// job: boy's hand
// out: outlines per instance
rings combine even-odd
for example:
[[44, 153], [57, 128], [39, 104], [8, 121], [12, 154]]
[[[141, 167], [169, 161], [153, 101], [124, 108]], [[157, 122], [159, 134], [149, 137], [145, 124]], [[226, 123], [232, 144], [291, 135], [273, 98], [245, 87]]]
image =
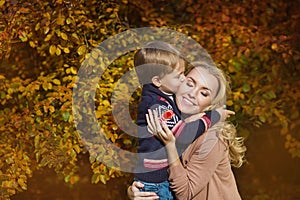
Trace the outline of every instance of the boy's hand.
[[195, 114], [189, 117], [184, 120], [186, 123], [192, 122], [198, 120], [206, 114], [204, 113], [198, 113], [200, 114]]
[[215, 110], [220, 114], [220, 120], [218, 121], [223, 122], [232, 115], [235, 115], [235, 112], [230, 110], [227, 110], [225, 105], [222, 107], [220, 107]]

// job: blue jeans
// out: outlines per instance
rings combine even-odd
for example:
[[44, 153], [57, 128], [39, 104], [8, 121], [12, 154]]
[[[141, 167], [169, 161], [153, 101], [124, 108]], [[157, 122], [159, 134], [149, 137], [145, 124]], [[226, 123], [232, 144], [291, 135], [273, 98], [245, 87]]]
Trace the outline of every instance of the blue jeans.
[[170, 186], [168, 181], [166, 181], [159, 183], [151, 183], [138, 180], [140, 182], [144, 184], [144, 188], [141, 188], [140, 191], [145, 192], [154, 192], [158, 195], [160, 200], [171, 200], [175, 199], [175, 197], [169, 186]]

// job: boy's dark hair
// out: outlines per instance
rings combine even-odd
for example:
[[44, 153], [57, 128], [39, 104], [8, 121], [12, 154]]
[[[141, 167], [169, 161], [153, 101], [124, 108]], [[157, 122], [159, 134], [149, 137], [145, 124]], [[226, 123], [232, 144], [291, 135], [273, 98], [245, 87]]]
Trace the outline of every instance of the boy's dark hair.
[[180, 52], [174, 47], [172, 45], [162, 41], [151, 41], [144, 46], [135, 53], [134, 60], [134, 65], [136, 68], [136, 72], [139, 79], [140, 84], [142, 85], [147, 83], [151, 83], [152, 77], [157, 76], [160, 78], [171, 72], [178, 67], [178, 64], [184, 64], [184, 60], [180, 56]]

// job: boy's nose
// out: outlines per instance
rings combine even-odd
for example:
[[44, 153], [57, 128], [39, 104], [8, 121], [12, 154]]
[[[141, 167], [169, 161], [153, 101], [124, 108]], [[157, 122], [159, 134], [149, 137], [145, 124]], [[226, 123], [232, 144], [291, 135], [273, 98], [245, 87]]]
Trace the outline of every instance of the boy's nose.
[[186, 78], [185, 75], [181, 75], [180, 80], [181, 82], [185, 81]]

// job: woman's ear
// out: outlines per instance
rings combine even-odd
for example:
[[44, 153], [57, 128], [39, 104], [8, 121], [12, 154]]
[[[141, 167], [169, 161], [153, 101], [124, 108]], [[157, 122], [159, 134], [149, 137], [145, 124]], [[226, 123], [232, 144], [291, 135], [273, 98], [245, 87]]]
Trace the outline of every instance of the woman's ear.
[[161, 81], [159, 77], [160, 76], [153, 76], [155, 77], [151, 77], [153, 78], [151, 79], [153, 84], [157, 87], [160, 87], [161, 85]]

